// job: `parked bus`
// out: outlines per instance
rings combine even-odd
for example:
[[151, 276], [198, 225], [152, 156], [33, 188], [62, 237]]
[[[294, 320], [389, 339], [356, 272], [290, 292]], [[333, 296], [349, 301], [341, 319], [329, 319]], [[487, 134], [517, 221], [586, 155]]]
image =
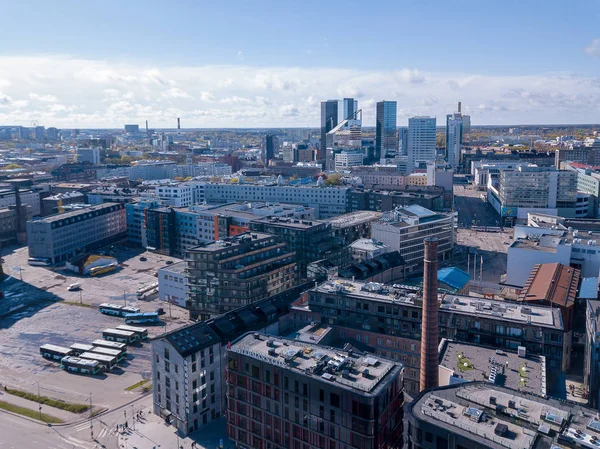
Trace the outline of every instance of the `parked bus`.
[[72, 354], [72, 349], [59, 346], [51, 344], [45, 344], [40, 347], [40, 354], [45, 358], [51, 360], [57, 360], [59, 361], [63, 358]]
[[141, 313], [125, 314], [125, 324], [143, 324], [147, 323], [151, 324], [155, 324], [159, 322], [159, 316], [158, 312], [145, 312]]
[[72, 351], [72, 355], [77, 356], [78, 356], [83, 353], [87, 352], [92, 351], [94, 347], [93, 345], [76, 343], [70, 346], [70, 347]]
[[116, 329], [105, 329], [102, 333], [102, 338], [106, 340], [111, 341], [130, 344], [134, 342], [138, 339], [134, 333], [129, 331], [122, 330]]
[[106, 303], [104, 303], [99, 306], [99, 311], [104, 314], [108, 315], [119, 316], [124, 316], [125, 314], [136, 313], [140, 312], [140, 308], [119, 305]]
[[118, 350], [125, 354], [127, 349], [127, 345], [125, 343], [121, 343], [99, 339], [92, 341], [92, 345], [95, 347], [102, 347], [115, 350]]
[[112, 263], [107, 265], [95, 267], [89, 270], [89, 274], [92, 276], [97, 276], [113, 271], [118, 267], [117, 263]]
[[111, 349], [103, 347], [94, 347], [91, 353], [101, 354], [111, 356], [116, 358], [117, 362], [121, 362], [125, 357], [125, 352], [119, 350]]
[[50, 260], [45, 258], [29, 258], [28, 260], [28, 264], [32, 266], [47, 266], [51, 265]]
[[84, 374], [90, 374], [95, 375], [101, 372], [101, 368], [99, 362], [95, 360], [83, 359], [76, 357], [70, 356], [66, 356], [61, 361], [61, 368], [66, 371]]
[[157, 292], [158, 292], [158, 282], [157, 282], [141, 287], [137, 290], [137, 298], [140, 299], [144, 299], [153, 294]]
[[82, 359], [94, 360], [98, 362], [101, 369], [108, 371], [112, 369], [116, 366], [118, 362], [116, 357], [114, 356], [102, 354], [91, 352], [86, 352], [78, 356]]
[[120, 325], [115, 328], [118, 330], [126, 331], [134, 333], [135, 337], [139, 340], [144, 340], [148, 339], [148, 331], [146, 328], [142, 328], [134, 327], [126, 325]]

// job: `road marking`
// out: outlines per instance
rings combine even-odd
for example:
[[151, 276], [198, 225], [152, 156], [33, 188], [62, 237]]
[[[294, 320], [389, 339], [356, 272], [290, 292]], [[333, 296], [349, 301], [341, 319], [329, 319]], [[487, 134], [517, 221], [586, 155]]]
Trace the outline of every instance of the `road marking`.
[[79, 432], [83, 430], [89, 430], [90, 426], [90, 425], [89, 421], [78, 425], [75, 427], [77, 432]]

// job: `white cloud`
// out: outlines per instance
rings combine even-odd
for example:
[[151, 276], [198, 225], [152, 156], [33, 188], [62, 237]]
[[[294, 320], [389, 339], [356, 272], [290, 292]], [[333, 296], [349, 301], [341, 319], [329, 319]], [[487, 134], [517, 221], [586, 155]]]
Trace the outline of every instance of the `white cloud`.
[[236, 55], [236, 59], [239, 61], [244, 61], [244, 54], [242, 50], [238, 50]]
[[600, 57], [600, 39], [593, 39], [591, 43], [585, 48], [584, 49], [585, 53], [592, 56], [599, 57]]
[[0, 67], [11, 67], [11, 71], [1, 71], [0, 76], [0, 122], [28, 125], [31, 116], [46, 126], [69, 127], [121, 127], [124, 123], [149, 121], [156, 128], [174, 126], [177, 117], [181, 117], [186, 127], [247, 127], [318, 126], [320, 121], [320, 101], [351, 96], [358, 99], [365, 125], [374, 126], [375, 100], [398, 100], [398, 126], [406, 125], [406, 118], [415, 115], [434, 115], [442, 124], [444, 115], [455, 110], [457, 101], [462, 101], [464, 111], [472, 113], [473, 124], [582, 123], [600, 123], [600, 78], [560, 74], [543, 74], [524, 76], [480, 75], [476, 73], [455, 73], [423, 72], [415, 68], [399, 68], [395, 70], [362, 70], [338, 68], [254, 67], [244, 64], [225, 66], [163, 66], [159, 69], [145, 64], [79, 59], [62, 56], [26, 57], [0, 56]]
[[29, 93], [29, 98], [36, 101], [51, 103], [57, 102], [58, 100], [56, 96], [49, 94], [43, 95], [39, 95], [35, 93]]

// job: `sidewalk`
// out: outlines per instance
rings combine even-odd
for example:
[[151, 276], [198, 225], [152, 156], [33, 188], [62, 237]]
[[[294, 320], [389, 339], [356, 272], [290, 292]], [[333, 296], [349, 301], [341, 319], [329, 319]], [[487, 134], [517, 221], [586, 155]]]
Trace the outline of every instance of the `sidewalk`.
[[[79, 420], [82, 420], [89, 416], [89, 413], [78, 414], [69, 412], [67, 411], [42, 404], [42, 413], [47, 414], [60, 419], [67, 423]], [[37, 411], [39, 406], [37, 402], [32, 401], [13, 395], [6, 393], [3, 388], [0, 391], [0, 400], [14, 405], [27, 408], [32, 410]], [[44, 421], [39, 421], [40, 423], [45, 425]]]
[[190, 449], [195, 441], [197, 449], [218, 449], [221, 438], [223, 441], [223, 448], [227, 449], [233, 445], [233, 442], [226, 437], [226, 426], [225, 417], [208, 425], [203, 429], [196, 432], [185, 438], [177, 437], [175, 426], [167, 425], [163, 419], [151, 413], [151, 407], [146, 407], [142, 409], [143, 411], [143, 420], [134, 422], [135, 430], [133, 430], [133, 426], [130, 418], [128, 423], [129, 427], [129, 432], [119, 434], [119, 448], [128, 449], [136, 448], [139, 449], [168, 448], [178, 448]]

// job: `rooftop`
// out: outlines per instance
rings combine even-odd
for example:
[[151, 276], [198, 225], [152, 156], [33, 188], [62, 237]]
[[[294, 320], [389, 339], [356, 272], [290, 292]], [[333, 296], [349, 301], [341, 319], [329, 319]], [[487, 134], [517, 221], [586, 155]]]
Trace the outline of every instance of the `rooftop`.
[[437, 276], [439, 281], [450, 286], [457, 290], [461, 290], [467, 285], [471, 278], [470, 274], [463, 270], [456, 267], [447, 267], [438, 270]]
[[362, 356], [341, 350], [315, 344], [254, 333], [247, 333], [231, 346], [231, 351], [274, 365], [286, 370], [299, 372], [303, 374], [313, 376], [325, 383], [335, 383], [341, 388], [358, 391], [369, 394], [377, 394], [394, 375], [404, 368], [401, 364], [372, 355]]
[[370, 251], [376, 250], [378, 249], [389, 248], [387, 245], [374, 239], [365, 238], [361, 238], [351, 243], [350, 246], [351, 248], [359, 250]]
[[34, 221], [38, 221], [43, 222], [50, 223], [75, 217], [87, 214], [93, 212], [103, 211], [107, 211], [111, 208], [116, 206], [123, 209], [123, 205], [120, 203], [113, 203], [109, 202], [103, 204], [86, 207], [68, 212], [51, 215]]
[[341, 228], [366, 223], [377, 220], [381, 217], [381, 212], [367, 211], [358, 211], [349, 213], [337, 216], [326, 220], [331, 224], [333, 228]]
[[[480, 316], [488, 317], [493, 319], [521, 323], [530, 323], [542, 326], [563, 329], [563, 323], [559, 309], [541, 305], [523, 305], [496, 300], [450, 294], [439, 294], [439, 308], [441, 312], [445, 311], [473, 317]], [[318, 292], [329, 295], [336, 294], [354, 297], [358, 299], [386, 303], [398, 303], [410, 305], [418, 308], [422, 307], [422, 299], [421, 288], [397, 284], [393, 286], [372, 282], [366, 282], [353, 281], [344, 279], [327, 281], [315, 287], [311, 291]]]
[[543, 252], [556, 253], [557, 251], [556, 247], [552, 246], [542, 246], [539, 240], [535, 240], [522, 238], [519, 238], [514, 240], [510, 246], [511, 248], [528, 249]]
[[488, 382], [474, 382], [443, 387], [423, 392], [409, 405], [408, 413], [421, 420], [443, 428], [470, 439], [479, 446], [494, 449], [549, 449], [569, 447], [576, 448], [583, 447], [598, 448], [600, 440], [600, 422], [596, 411], [573, 403], [540, 397], [533, 394], [525, 394], [509, 388], [493, 385]]
[[173, 263], [174, 264], [164, 266], [159, 268], [160, 270], [176, 274], [183, 274], [186, 268], [186, 262], [184, 261], [179, 261], [181, 262]]
[[548, 263], [544, 264], [536, 264], [531, 273], [518, 298], [521, 301], [543, 301], [550, 302], [559, 306], [569, 307], [574, 306], [580, 279], [580, 270], [565, 266], [559, 263]]
[[439, 364], [451, 372], [454, 377], [466, 382], [480, 381], [485, 379], [496, 385], [508, 387], [517, 390], [546, 396], [546, 362], [544, 356], [532, 355], [521, 357], [516, 353], [472, 344], [444, 340], [440, 343], [439, 358]]
[[191, 248], [191, 250], [206, 252], [220, 251], [228, 247], [239, 246], [246, 244], [260, 242], [258, 241], [269, 239], [273, 237], [272, 235], [258, 232], [247, 232], [221, 240], [202, 246]]

